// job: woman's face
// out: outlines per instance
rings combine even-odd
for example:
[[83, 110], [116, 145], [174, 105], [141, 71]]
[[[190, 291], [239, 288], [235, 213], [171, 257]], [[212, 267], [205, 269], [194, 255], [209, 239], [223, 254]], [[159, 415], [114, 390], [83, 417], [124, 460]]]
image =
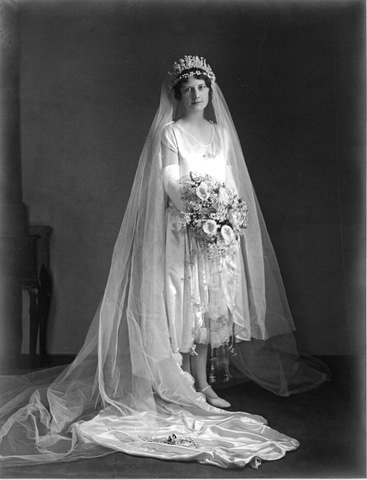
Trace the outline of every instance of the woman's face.
[[181, 95], [181, 101], [183, 106], [186, 110], [190, 112], [203, 111], [208, 104], [209, 100], [209, 89], [206, 85], [205, 80], [197, 79], [193, 77], [189, 77], [187, 81], [183, 83], [180, 89]]

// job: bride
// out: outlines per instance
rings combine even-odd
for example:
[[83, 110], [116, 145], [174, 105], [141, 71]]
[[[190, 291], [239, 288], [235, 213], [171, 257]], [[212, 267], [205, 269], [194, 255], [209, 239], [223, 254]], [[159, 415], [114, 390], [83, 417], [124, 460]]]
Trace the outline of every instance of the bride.
[[[242, 412], [226, 412], [231, 405], [212, 390], [223, 364], [225, 381], [232, 375], [252, 380], [280, 395], [287, 395], [315, 387], [325, 381], [328, 374], [301, 361], [298, 356], [292, 332], [294, 328], [278, 266], [244, 161], [241, 146], [227, 106], [211, 68], [204, 59], [196, 56], [186, 56], [176, 63], [162, 87], [160, 104], [141, 155], [127, 208], [115, 246], [106, 288], [82, 349], [73, 363], [60, 373], [59, 368], [38, 372], [21, 377], [1, 377], [2, 394], [0, 413], [3, 423], [0, 433], [2, 461], [13, 464], [73, 460], [77, 458], [102, 455], [115, 451], [170, 460], [193, 460], [223, 467], [258, 466], [262, 460], [276, 460], [299, 446], [297, 441], [268, 427], [262, 417]], [[183, 222], [191, 207], [182, 188], [202, 179], [220, 185], [225, 194], [246, 206], [246, 227], [240, 235], [219, 239], [218, 244], [232, 247], [213, 257], [207, 243]], [[210, 383], [207, 377], [208, 346], [211, 366]], [[219, 222], [216, 231], [220, 238]]]

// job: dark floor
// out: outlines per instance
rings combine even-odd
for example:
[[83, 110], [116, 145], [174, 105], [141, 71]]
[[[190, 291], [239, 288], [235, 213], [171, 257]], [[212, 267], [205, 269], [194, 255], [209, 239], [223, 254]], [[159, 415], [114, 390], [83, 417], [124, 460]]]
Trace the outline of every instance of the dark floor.
[[279, 397], [252, 383], [243, 384], [227, 388], [223, 394], [232, 404], [231, 410], [241, 410], [261, 415], [267, 418], [271, 427], [299, 440], [301, 445], [298, 450], [289, 453], [281, 460], [263, 463], [257, 471], [248, 466], [243, 469], [224, 469], [191, 462], [171, 462], [130, 456], [122, 453], [115, 453], [96, 459], [78, 460], [74, 462], [43, 465], [2, 468], [1, 478], [366, 478], [365, 457], [365, 396], [364, 387], [353, 388], [350, 381], [353, 377], [349, 371], [353, 364], [340, 363], [335, 358], [330, 365], [334, 371], [334, 381], [327, 383], [315, 390], [287, 398]]

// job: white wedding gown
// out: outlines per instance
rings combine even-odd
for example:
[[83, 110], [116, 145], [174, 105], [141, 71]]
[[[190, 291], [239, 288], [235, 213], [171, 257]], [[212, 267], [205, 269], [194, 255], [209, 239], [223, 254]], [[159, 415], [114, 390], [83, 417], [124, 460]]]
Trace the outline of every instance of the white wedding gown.
[[[210, 284], [207, 259], [189, 259], [190, 246], [187, 234], [179, 226], [179, 212], [170, 201], [167, 211], [166, 261], [166, 300], [173, 353], [170, 359], [162, 360], [153, 377], [162, 379], [155, 384], [155, 411], [137, 413], [125, 410], [122, 414], [116, 407], [107, 407], [92, 420], [74, 425], [78, 437], [86, 442], [94, 442], [133, 455], [154, 457], [166, 460], [195, 461], [225, 467], [241, 467], [249, 463], [255, 468], [264, 460], [275, 460], [281, 458], [288, 451], [297, 449], [299, 442], [268, 427], [265, 419], [259, 416], [241, 412], [227, 412], [207, 405], [203, 395], [195, 392], [193, 378], [182, 370], [178, 364], [177, 353], [189, 351], [193, 342], [193, 332], [204, 328], [205, 321], [203, 309], [193, 309], [192, 304], [207, 308], [213, 293]], [[178, 150], [180, 160], [179, 177], [187, 175], [192, 171], [202, 174], [206, 173], [227, 184], [234, 181], [229, 177], [225, 154], [214, 126], [210, 144], [202, 145], [180, 127], [172, 123], [163, 130], [163, 141], [169, 148]], [[224, 313], [228, 316], [228, 308], [232, 309], [238, 339], [249, 340], [251, 336], [251, 326], [248, 301], [246, 294], [245, 274], [240, 257], [235, 263], [237, 281], [232, 286], [231, 281], [225, 282], [226, 291], [216, 295], [224, 296]], [[234, 286], [235, 291], [229, 291]]]
[[234, 188], [234, 184], [218, 132], [218, 127], [212, 124], [211, 141], [205, 146], [178, 124], [172, 122], [163, 129], [162, 142], [165, 147], [176, 153], [180, 164], [164, 167], [169, 169], [176, 168], [177, 182], [177, 192], [172, 192], [167, 211], [166, 258], [166, 300], [172, 347], [174, 352], [188, 352], [193, 350], [195, 342], [209, 344], [214, 348], [229, 342], [234, 332], [237, 340], [251, 340], [250, 308], [247, 292], [247, 286], [242, 255], [239, 248], [235, 257], [225, 260], [220, 267], [211, 261], [195, 239], [186, 231], [181, 228], [179, 207], [182, 211], [184, 206], [180, 204], [180, 179], [188, 177], [191, 171], [197, 174], [205, 174]]
[[[157, 458], [162, 460], [193, 461], [230, 468], [243, 467], [248, 464], [255, 468], [259, 466], [262, 460], [268, 461], [281, 459], [288, 451], [295, 450], [299, 445], [298, 441], [276, 431], [266, 425], [266, 420], [262, 417], [241, 412], [226, 412], [209, 406], [201, 396], [196, 405], [184, 408], [179, 405], [165, 402], [156, 397], [157, 414], [148, 413], [139, 415], [124, 416], [107, 408], [91, 421], [74, 425], [77, 435], [82, 441], [96, 443], [132, 455]], [[169, 440], [176, 435], [176, 443]]]
[[[190, 351], [194, 341], [221, 343], [229, 336], [228, 320], [233, 320], [236, 356], [229, 358], [236, 374], [242, 381], [249, 378], [276, 394], [285, 396], [314, 388], [329, 378], [326, 370], [320, 363], [310, 367], [298, 355], [293, 334], [294, 326], [277, 262], [244, 160], [240, 143], [224, 98], [217, 84], [213, 84], [212, 104], [215, 124], [210, 144], [203, 146], [171, 120], [176, 117], [176, 105], [164, 82], [159, 106], [140, 157], [129, 200], [115, 244], [109, 276], [101, 303], [94, 317], [83, 346], [71, 365], [17, 376], [0, 376], [0, 459], [10, 466], [98, 457], [114, 451], [169, 460], [193, 460], [222, 467], [258, 466], [261, 460], [277, 460], [300, 445], [297, 441], [268, 427], [264, 418], [249, 413], [223, 411], [208, 405], [203, 395], [195, 391], [193, 378], [181, 369], [179, 352]], [[187, 234], [179, 228], [174, 192], [169, 203], [164, 188], [164, 177], [171, 169], [180, 178], [192, 171], [208, 174], [235, 188], [249, 207], [249, 224], [234, 265], [225, 265], [219, 289], [214, 292], [209, 265], [199, 248], [196, 257], [192, 255], [194, 245]], [[224, 329], [207, 332], [207, 307], [210, 311], [212, 320], [225, 315]], [[180, 155], [178, 165], [163, 162], [164, 148]]]

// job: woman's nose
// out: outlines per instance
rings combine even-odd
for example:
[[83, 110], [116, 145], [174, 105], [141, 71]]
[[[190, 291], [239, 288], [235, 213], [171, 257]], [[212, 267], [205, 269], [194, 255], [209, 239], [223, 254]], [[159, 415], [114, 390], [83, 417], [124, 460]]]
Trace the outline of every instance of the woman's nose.
[[193, 90], [193, 97], [194, 99], [198, 99], [199, 97], [199, 91], [197, 90]]

